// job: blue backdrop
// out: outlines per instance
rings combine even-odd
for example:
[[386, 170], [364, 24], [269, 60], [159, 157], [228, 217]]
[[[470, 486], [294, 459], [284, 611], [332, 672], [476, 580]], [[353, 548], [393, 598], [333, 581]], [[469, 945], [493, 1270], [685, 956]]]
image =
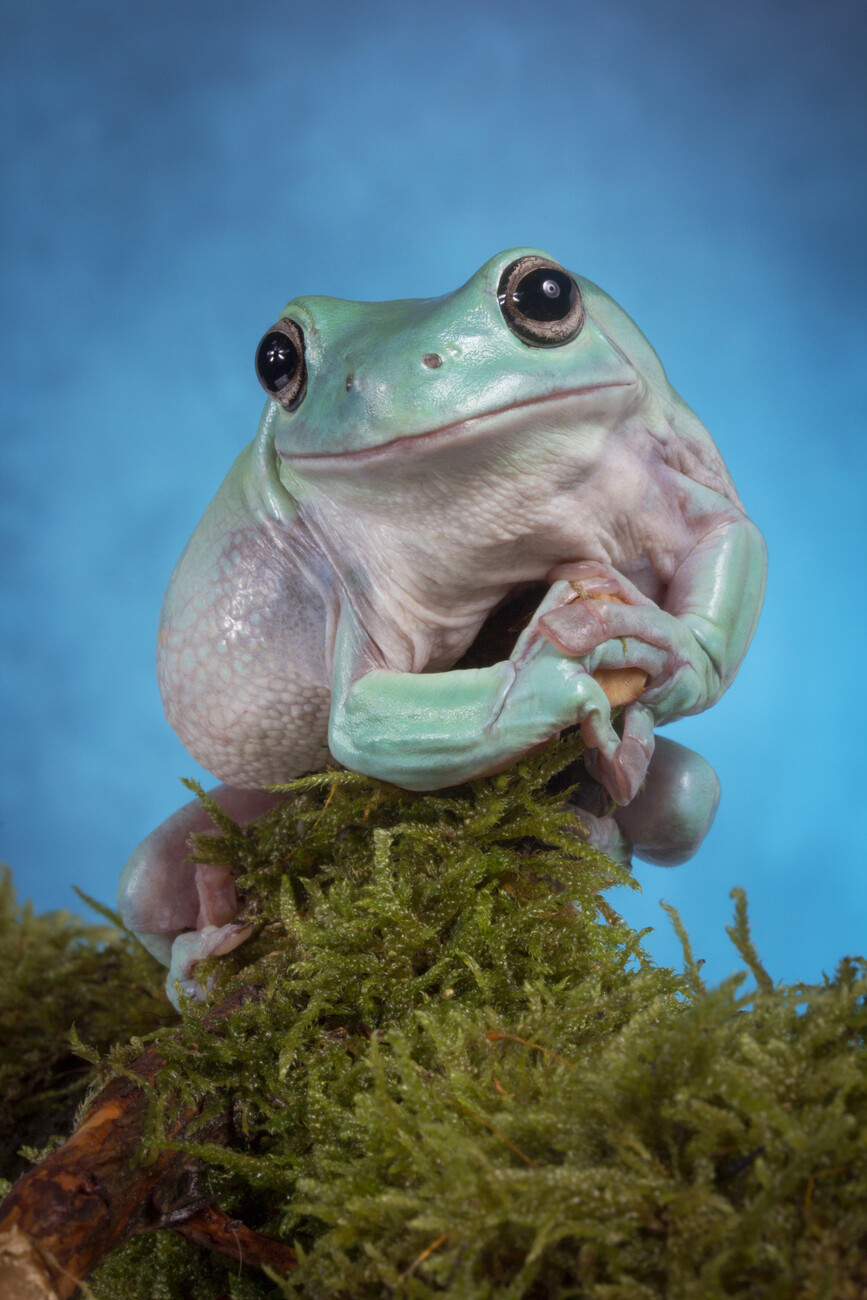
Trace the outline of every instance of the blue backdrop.
[[164, 722], [154, 679], [153, 644], [161, 596], [174, 561], [237, 451], [253, 435], [263, 399], [251, 366], [256, 342], [287, 299], [305, 291], [362, 299], [438, 295], [459, 285], [496, 250], [532, 243], [604, 286], [634, 316], [661, 354], [672, 381], [714, 433], [750, 512], [766, 533], [772, 559], [767, 607], [756, 641], [732, 690], [714, 710], [673, 729], [717, 766], [725, 792], [716, 827], [697, 859], [672, 873], [638, 865], [644, 897], [612, 899], [631, 920], [658, 927], [649, 945], [660, 961], [680, 961], [658, 898], [676, 903], [714, 980], [736, 964], [724, 932], [733, 884], [747, 887], [756, 939], [774, 977], [815, 979], [846, 953], [867, 950], [867, 883], [863, 842], [865, 615], [864, 258], [863, 5], [835, 0], [820, 7], [802, 0], [563, 0], [468, 0], [262, 1], [249, 7], [217, 0], [156, 0], [131, 8], [111, 0], [7, 0], [2, 49], [4, 145], [3, 479], [2, 848], [22, 892], [42, 908], [77, 906], [71, 883], [108, 902], [129, 849], [186, 797], [177, 776], [200, 774]]

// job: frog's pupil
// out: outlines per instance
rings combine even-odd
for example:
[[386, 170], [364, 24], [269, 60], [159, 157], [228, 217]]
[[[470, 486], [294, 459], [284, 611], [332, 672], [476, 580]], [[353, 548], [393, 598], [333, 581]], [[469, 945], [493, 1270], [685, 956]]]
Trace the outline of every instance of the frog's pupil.
[[547, 321], [562, 320], [570, 313], [576, 300], [577, 288], [571, 278], [564, 272], [547, 268], [538, 268], [531, 271], [521, 279], [513, 294], [514, 305], [523, 316], [534, 321]]
[[287, 387], [297, 373], [299, 362], [299, 353], [293, 341], [285, 334], [279, 331], [272, 331], [265, 335], [260, 344], [256, 361], [258, 373], [263, 384], [269, 392], [277, 394]]

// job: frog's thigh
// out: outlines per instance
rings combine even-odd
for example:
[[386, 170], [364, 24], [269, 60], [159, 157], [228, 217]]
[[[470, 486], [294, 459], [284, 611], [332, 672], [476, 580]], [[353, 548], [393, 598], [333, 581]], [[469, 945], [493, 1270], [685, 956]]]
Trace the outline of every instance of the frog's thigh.
[[[216, 828], [199, 801], [194, 800], [179, 809], [147, 837], [132, 853], [121, 875], [118, 893], [118, 906], [123, 922], [163, 965], [170, 966], [173, 939], [184, 931], [201, 929], [206, 925], [220, 926], [233, 919], [239, 909], [230, 871], [225, 867], [196, 865], [189, 857], [189, 837], [196, 833], [216, 833]], [[267, 812], [282, 796], [271, 792], [244, 790], [222, 784], [209, 793], [233, 819], [243, 824]]]
[[715, 771], [703, 757], [686, 747], [665, 737], [658, 736], [645, 783], [632, 802], [614, 811], [614, 818], [627, 839], [632, 842], [635, 855], [645, 861], [661, 866], [676, 866], [686, 861], [696, 853], [714, 820], [720, 796], [720, 784]]

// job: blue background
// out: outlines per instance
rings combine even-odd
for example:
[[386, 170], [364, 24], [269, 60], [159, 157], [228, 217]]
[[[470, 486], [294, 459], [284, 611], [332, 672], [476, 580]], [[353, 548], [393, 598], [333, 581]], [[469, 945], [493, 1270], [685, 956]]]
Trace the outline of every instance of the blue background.
[[775, 978], [815, 979], [845, 953], [867, 950], [867, 877], [864, 870], [865, 476], [864, 6], [854, 2], [642, 0], [426, 3], [410, 0], [230, 3], [7, 0], [2, 48], [5, 282], [2, 349], [2, 848], [21, 890], [41, 907], [77, 906], [70, 883], [110, 902], [127, 852], [186, 797], [176, 778], [198, 772], [164, 721], [153, 675], [153, 645], [161, 595], [174, 561], [237, 451], [254, 433], [263, 399], [251, 366], [256, 342], [287, 299], [305, 291], [365, 300], [442, 294], [460, 285], [495, 251], [532, 243], [604, 286], [636, 319], [662, 356], [672, 381], [711, 429], [771, 550], [770, 590], [761, 628], [739, 678], [719, 706], [673, 731], [710, 758], [723, 778], [723, 802], [712, 837], [693, 862], [671, 873], [638, 865], [644, 898], [613, 898], [631, 920], [658, 926], [649, 946], [660, 961], [680, 961], [658, 898], [676, 903], [713, 980], [737, 964], [724, 933], [732, 885], [747, 887], [756, 941]]

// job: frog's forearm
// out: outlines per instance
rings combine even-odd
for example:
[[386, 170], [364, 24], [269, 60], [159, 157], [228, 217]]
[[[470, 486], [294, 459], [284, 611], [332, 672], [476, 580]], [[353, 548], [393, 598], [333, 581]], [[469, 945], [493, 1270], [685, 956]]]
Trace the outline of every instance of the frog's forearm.
[[677, 571], [667, 593], [665, 608], [689, 628], [705, 653], [719, 682], [719, 695], [728, 686], [740, 665], [755, 631], [763, 601], [767, 567], [767, 555], [764, 540], [755, 526], [747, 517], [721, 524], [718, 530], [709, 534], [697, 545]]
[[336, 759], [348, 767], [411, 789], [429, 789], [466, 780], [484, 766], [487, 752], [492, 750], [496, 720], [516, 673], [509, 663], [499, 663], [490, 668], [425, 675], [374, 670], [355, 682], [344, 699], [333, 703], [329, 733], [329, 748]]
[[374, 669], [356, 678], [347, 688], [339, 689], [346, 665], [335, 662], [335, 688], [329, 733], [329, 748], [336, 759], [348, 767], [413, 790], [431, 790], [468, 780], [509, 763], [569, 725], [593, 714], [604, 724], [610, 717], [608, 702], [600, 688], [580, 665], [559, 655], [541, 640], [524, 662], [504, 661], [487, 668], [420, 674]]

